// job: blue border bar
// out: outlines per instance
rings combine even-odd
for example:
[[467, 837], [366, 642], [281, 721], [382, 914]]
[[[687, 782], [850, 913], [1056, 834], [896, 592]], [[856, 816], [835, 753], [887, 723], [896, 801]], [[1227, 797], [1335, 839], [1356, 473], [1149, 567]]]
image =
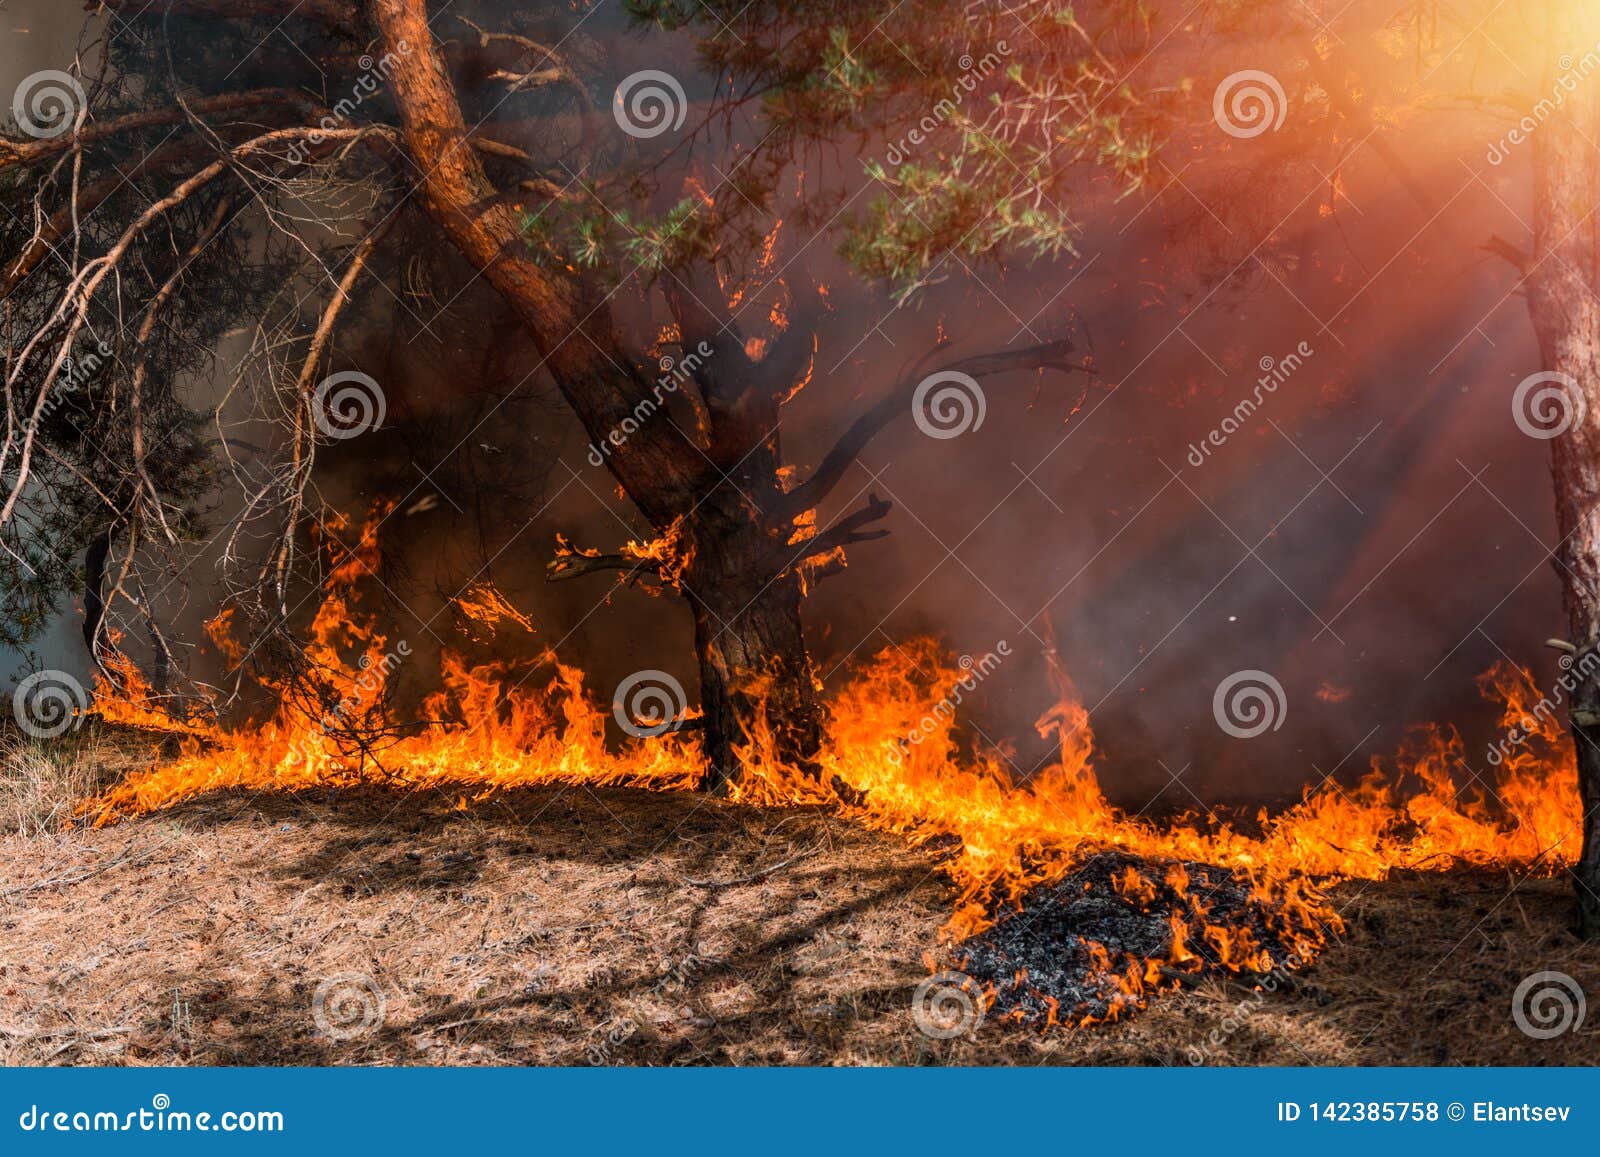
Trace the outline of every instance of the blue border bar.
[[1507, 1144], [1600, 1140], [1600, 1079], [1592, 1069], [546, 1069], [141, 1069], [0, 1069], [0, 1154], [61, 1151], [429, 1154], [448, 1157], [488, 1144], [517, 1153], [613, 1153], [821, 1157], [858, 1152], [988, 1157], [1016, 1152], [1054, 1156], [1104, 1146], [1107, 1153], [1329, 1153], [1418, 1152], [1418, 1145], [1505, 1157]]

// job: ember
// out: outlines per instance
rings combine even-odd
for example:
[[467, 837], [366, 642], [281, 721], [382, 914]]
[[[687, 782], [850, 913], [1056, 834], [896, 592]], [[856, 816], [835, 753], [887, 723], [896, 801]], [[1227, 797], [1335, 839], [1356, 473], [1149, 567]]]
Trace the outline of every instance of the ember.
[[[1266, 973], [1299, 960], [1280, 933], [1285, 914], [1265, 904], [1233, 870], [1197, 863], [1141, 861], [1120, 853], [1104, 852], [1089, 856], [1065, 881], [1030, 892], [1023, 909], [955, 948], [956, 964], [986, 987], [991, 1015], [1037, 1026], [1111, 1021], [1140, 1005], [1143, 993], [1191, 982], [1208, 973]], [[1288, 939], [1317, 934], [1315, 929], [1299, 928]], [[1129, 876], [1138, 880], [1136, 892], [1125, 886]]]

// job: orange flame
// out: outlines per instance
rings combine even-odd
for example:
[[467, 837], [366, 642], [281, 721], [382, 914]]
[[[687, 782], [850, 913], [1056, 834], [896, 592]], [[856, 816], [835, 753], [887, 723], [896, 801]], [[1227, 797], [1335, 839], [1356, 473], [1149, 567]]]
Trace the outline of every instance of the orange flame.
[[[920, 842], [957, 837], [960, 850], [943, 866], [960, 891], [945, 935], [955, 940], [981, 931], [1035, 887], [1064, 880], [1089, 852], [1117, 848], [1150, 861], [1153, 877], [1129, 869], [1115, 885], [1128, 898], [1153, 896], [1158, 879], [1188, 905], [1187, 915], [1171, 914], [1172, 944], [1165, 959], [1103, 965], [1119, 994], [1107, 1016], [1113, 1019], [1197, 964], [1192, 947], [1203, 944], [1231, 971], [1259, 974], [1276, 966], [1250, 931], [1213, 922], [1180, 860], [1232, 868], [1274, 918], [1274, 931], [1296, 956], [1308, 961], [1343, 924], [1319, 889], [1338, 878], [1382, 879], [1395, 869], [1512, 864], [1551, 873], [1577, 858], [1580, 815], [1571, 752], [1527, 671], [1503, 663], [1482, 676], [1481, 687], [1523, 737], [1498, 766], [1496, 783], [1461, 791], [1455, 785], [1468, 769], [1459, 735], [1449, 728], [1418, 728], [1389, 768], [1378, 764], [1351, 789], [1327, 781], [1279, 816], [1260, 815], [1248, 833], [1223, 820], [1192, 817], [1160, 824], [1121, 812], [1105, 800], [1093, 769], [1093, 740], [1087, 712], [1058, 670], [1060, 701], [1039, 723], [1058, 743], [1056, 761], [1024, 782], [1012, 775], [999, 752], [963, 753], [953, 712], [939, 709], [970, 674], [927, 639], [876, 654], [830, 699], [819, 776], [783, 763], [756, 685], [757, 706], [733, 799], [771, 806], [830, 804], [869, 827]], [[462, 803], [500, 789], [542, 784], [627, 785], [665, 791], [692, 790], [707, 770], [698, 746], [679, 734], [608, 745], [605, 712], [587, 692], [582, 673], [545, 652], [534, 665], [477, 664], [449, 651], [441, 657], [440, 688], [423, 702], [419, 723], [402, 727], [385, 718], [385, 693], [397, 665], [386, 637], [352, 608], [353, 588], [375, 566], [375, 533], [368, 530], [335, 571], [335, 583], [312, 624], [306, 659], [323, 684], [320, 720], [291, 706], [286, 688], [277, 715], [262, 723], [229, 731], [168, 716], [130, 665], [96, 708], [108, 718], [185, 734], [181, 754], [134, 774], [79, 808], [99, 825], [217, 790], [281, 791], [362, 784], [445, 788]], [[531, 623], [492, 588], [475, 588], [458, 606], [475, 624]], [[380, 724], [378, 740], [355, 746], [329, 720]]]

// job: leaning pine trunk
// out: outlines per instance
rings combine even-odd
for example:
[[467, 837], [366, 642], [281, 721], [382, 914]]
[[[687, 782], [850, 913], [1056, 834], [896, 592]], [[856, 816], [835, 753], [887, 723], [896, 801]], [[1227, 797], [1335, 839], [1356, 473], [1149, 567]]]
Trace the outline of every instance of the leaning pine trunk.
[[[1544, 396], [1551, 405], [1540, 417], [1565, 431], [1551, 439], [1559, 541], [1553, 560], [1562, 584], [1572, 642], [1581, 649], [1575, 675], [1595, 666], [1588, 653], [1600, 645], [1600, 299], [1600, 235], [1594, 211], [1600, 200], [1600, 158], [1592, 143], [1600, 132], [1600, 93], [1589, 88], [1568, 98], [1558, 113], [1539, 128], [1533, 140], [1535, 175], [1535, 245], [1527, 279], [1528, 301], [1548, 379], [1518, 397], [1525, 411], [1541, 389], [1562, 391]], [[1571, 728], [1575, 742], [1584, 844], [1573, 872], [1581, 933], [1600, 937], [1600, 672], [1585, 677], [1571, 699]]]

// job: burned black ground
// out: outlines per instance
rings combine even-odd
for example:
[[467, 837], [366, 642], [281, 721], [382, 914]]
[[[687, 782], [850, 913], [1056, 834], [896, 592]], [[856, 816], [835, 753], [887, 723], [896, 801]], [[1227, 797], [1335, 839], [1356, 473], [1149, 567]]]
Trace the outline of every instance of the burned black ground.
[[[1168, 957], [1173, 945], [1173, 918], [1197, 925], [1197, 904], [1207, 923], [1248, 931], [1276, 968], [1293, 965], [1293, 953], [1280, 937], [1281, 918], [1253, 898], [1251, 885], [1228, 869], [1202, 863], [1147, 860], [1108, 850], [1086, 858], [1063, 881], [1029, 892], [1021, 909], [959, 946], [955, 963], [983, 987], [994, 986], [990, 1016], [1043, 1027], [1054, 1016], [1059, 1022], [1101, 1021], [1125, 1012], [1134, 1001], [1117, 982], [1131, 970], [1143, 975], [1146, 960]], [[1194, 958], [1181, 969], [1165, 969], [1162, 985], [1188, 985], [1205, 976], [1229, 973], [1214, 948], [1195, 935], [1185, 945]], [[1144, 884], [1136, 892], [1117, 887], [1131, 868]], [[1181, 890], [1169, 882], [1169, 874], [1179, 867], [1188, 884]]]

